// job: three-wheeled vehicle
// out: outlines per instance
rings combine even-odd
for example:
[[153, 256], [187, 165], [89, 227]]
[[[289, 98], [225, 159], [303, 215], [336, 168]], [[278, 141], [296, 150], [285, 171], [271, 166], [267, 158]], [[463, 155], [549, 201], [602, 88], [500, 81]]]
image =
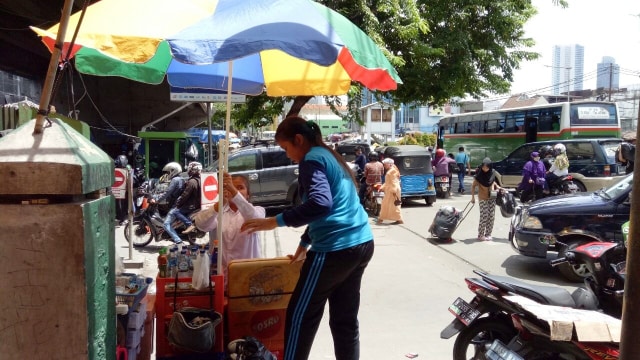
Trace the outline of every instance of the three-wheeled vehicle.
[[430, 207], [436, 200], [436, 190], [434, 184], [434, 177], [431, 165], [431, 153], [425, 148], [418, 145], [393, 145], [375, 149], [384, 158], [392, 158], [400, 173], [402, 199], [423, 198]]

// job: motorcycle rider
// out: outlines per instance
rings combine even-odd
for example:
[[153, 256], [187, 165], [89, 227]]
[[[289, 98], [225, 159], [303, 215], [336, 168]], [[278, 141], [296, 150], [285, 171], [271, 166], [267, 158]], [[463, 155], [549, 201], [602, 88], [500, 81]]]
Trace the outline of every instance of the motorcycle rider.
[[[432, 165], [434, 173], [434, 176], [436, 179], [443, 176], [450, 178], [450, 173], [449, 168], [451, 164], [455, 165], [456, 163], [455, 159], [447, 156], [445, 150], [441, 148], [438, 148], [435, 153], [435, 157], [432, 161]], [[449, 194], [450, 192], [451, 181], [449, 184]]]
[[356, 155], [354, 162], [358, 167], [357, 175], [357, 179], [362, 182], [363, 182], [363, 175], [364, 171], [367, 161], [366, 157], [363, 153], [363, 149], [360, 145], [355, 148], [355, 157]]
[[382, 183], [382, 177], [384, 172], [384, 168], [383, 164], [379, 160], [379, 154], [375, 151], [371, 151], [368, 155], [368, 162], [365, 166], [365, 169], [363, 173], [364, 182], [362, 182], [359, 193], [361, 203], [364, 207], [364, 200], [367, 193], [367, 189], [371, 186], [378, 183]]
[[568, 158], [566, 154], [566, 148], [564, 144], [558, 143], [553, 148], [555, 156], [551, 165], [547, 172], [546, 177], [545, 175], [547, 187], [552, 187], [555, 181], [563, 176], [568, 175], [569, 162]]
[[[151, 201], [153, 203], [161, 203], [166, 202], [170, 210], [177, 199], [183, 191], [185, 186], [185, 180], [179, 176], [182, 171], [182, 168], [180, 164], [176, 162], [169, 162], [162, 168], [163, 174], [160, 178], [159, 183], [156, 187], [156, 192]], [[168, 183], [168, 187], [164, 185]]]
[[183, 191], [176, 201], [174, 207], [170, 210], [165, 219], [163, 226], [167, 233], [172, 237], [173, 241], [177, 244], [183, 242], [172, 226], [174, 219], [177, 219], [184, 223], [187, 229], [181, 233], [185, 234], [197, 229], [188, 215], [200, 208], [201, 201], [200, 180], [200, 174], [202, 170], [202, 165], [198, 162], [190, 162], [187, 167], [189, 178], [186, 183]]
[[544, 187], [546, 170], [543, 163], [540, 160], [540, 153], [536, 151], [531, 153], [531, 159], [523, 166], [523, 178], [519, 185], [517, 190], [521, 192], [520, 199], [523, 203], [533, 199], [538, 199], [543, 197], [543, 189]]

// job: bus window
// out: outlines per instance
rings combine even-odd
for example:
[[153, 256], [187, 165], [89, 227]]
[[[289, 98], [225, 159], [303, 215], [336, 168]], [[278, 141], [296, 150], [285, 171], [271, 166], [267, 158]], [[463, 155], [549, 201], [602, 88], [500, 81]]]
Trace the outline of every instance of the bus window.
[[494, 133], [498, 132], [498, 121], [496, 120], [488, 120], [490, 121], [485, 121], [485, 133]]

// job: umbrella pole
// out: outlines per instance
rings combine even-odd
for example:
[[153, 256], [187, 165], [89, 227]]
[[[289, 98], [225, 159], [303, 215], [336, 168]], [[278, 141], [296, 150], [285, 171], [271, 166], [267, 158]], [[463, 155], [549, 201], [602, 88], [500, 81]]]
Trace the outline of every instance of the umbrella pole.
[[207, 120], [208, 127], [208, 135], [209, 133], [208, 140], [208, 164], [206, 165], [210, 166], [213, 162], [212, 159], [213, 153], [213, 149], [212, 142], [213, 144], [212, 135], [212, 123], [213, 109], [213, 105], [210, 101], [207, 104], [207, 111], [208, 121]]
[[[225, 138], [222, 142], [222, 146], [219, 146], [218, 176], [219, 182], [219, 196], [223, 196], [224, 191], [223, 180], [223, 172], [227, 171], [228, 163], [228, 153], [230, 126], [231, 98], [232, 90], [233, 61], [228, 61], [228, 82], [226, 106], [225, 131]], [[222, 259], [224, 249], [222, 235], [222, 215], [224, 211], [219, 208], [218, 217], [217, 237], [218, 239], [218, 258]], [[222, 275], [222, 261], [219, 260], [217, 264], [217, 273]]]
[[52, 94], [54, 84], [59, 60], [62, 50], [72, 8], [74, 1], [72, 0], [65, 0], [59, 25], [56, 41], [49, 64], [46, 78], [43, 86], [38, 113], [37, 114], [33, 134], [40, 134], [43, 132], [45, 117], [49, 111], [50, 98]]

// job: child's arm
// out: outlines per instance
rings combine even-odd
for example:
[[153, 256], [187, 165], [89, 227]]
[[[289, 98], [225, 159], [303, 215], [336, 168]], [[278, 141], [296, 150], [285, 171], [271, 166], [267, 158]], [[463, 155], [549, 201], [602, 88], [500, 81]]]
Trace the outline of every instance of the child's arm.
[[266, 213], [265, 209], [259, 206], [255, 206], [247, 201], [240, 193], [237, 193], [231, 200], [236, 206], [242, 215], [245, 220], [257, 218], [264, 218]]

